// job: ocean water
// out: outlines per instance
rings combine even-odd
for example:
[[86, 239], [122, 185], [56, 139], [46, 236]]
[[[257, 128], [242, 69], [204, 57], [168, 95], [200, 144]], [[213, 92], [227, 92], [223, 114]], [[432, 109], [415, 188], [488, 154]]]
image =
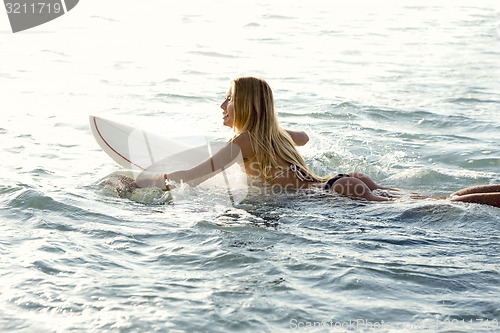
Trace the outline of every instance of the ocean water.
[[86, 1], [56, 20], [23, 33], [11, 34], [6, 14], [0, 13], [0, 332], [219, 332], [358, 331], [363, 332], [500, 331], [500, 212], [499, 208], [434, 199], [418, 200], [405, 197], [393, 203], [369, 203], [323, 193], [263, 195], [250, 190], [246, 199], [235, 206], [222, 201], [219, 189], [184, 188], [176, 192], [174, 200], [146, 192], [142, 198], [121, 198], [112, 190], [98, 186], [99, 180], [120, 169], [96, 144], [87, 125], [89, 113], [148, 128], [162, 135], [206, 135], [227, 139], [231, 133], [222, 126], [220, 105], [233, 77], [246, 74], [264, 77], [273, 89], [282, 127], [307, 131], [311, 141], [299, 150], [318, 173], [363, 172], [382, 184], [420, 193], [445, 195], [468, 186], [500, 183], [500, 12], [496, 1], [341, 2], [307, 1], [272, 2], [262, 1], [199, 1]]

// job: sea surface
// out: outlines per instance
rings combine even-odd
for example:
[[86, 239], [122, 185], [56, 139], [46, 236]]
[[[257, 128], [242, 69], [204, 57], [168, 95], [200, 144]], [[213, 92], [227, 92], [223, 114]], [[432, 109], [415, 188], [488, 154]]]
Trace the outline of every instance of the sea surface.
[[309, 165], [320, 174], [361, 171], [384, 185], [424, 194], [446, 195], [468, 186], [500, 183], [500, 17], [498, 1], [211, 1], [82, 1], [64, 16], [34, 29], [12, 34], [4, 9], [0, 8], [0, 332], [403, 332], [500, 332], [500, 209], [490, 206], [456, 203], [443, 199], [415, 200], [408, 195], [392, 203], [370, 203], [319, 192], [264, 195], [250, 189], [246, 198], [235, 205], [221, 199], [220, 189], [182, 187], [165, 198], [149, 192], [141, 198], [120, 197], [117, 192], [99, 185], [100, 180], [121, 169], [99, 147], [89, 131], [88, 116], [92, 114], [146, 128], [164, 136], [209, 136], [227, 140], [232, 134], [222, 124], [221, 104], [231, 79], [244, 74], [266, 78], [273, 90], [280, 122], [284, 128], [307, 131], [311, 141], [300, 149]]

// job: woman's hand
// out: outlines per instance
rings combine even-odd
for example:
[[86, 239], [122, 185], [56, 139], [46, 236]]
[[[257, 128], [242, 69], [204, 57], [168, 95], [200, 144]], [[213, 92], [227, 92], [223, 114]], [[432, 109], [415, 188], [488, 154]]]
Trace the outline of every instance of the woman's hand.
[[167, 186], [165, 182], [167, 178], [165, 174], [154, 174], [152, 175], [145, 172], [139, 175], [136, 180], [136, 185], [141, 188], [151, 187], [155, 187], [159, 188], [163, 190], [168, 190]]

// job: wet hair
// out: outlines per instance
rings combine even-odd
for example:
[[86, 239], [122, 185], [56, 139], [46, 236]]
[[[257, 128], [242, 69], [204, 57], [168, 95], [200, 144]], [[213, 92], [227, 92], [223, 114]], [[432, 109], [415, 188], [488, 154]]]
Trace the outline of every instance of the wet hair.
[[267, 181], [272, 180], [272, 169], [277, 168], [283, 168], [279, 161], [283, 159], [286, 163], [295, 165], [312, 178], [317, 181], [325, 181], [326, 177], [319, 177], [309, 170], [302, 157], [296, 148], [291, 136], [284, 130], [280, 126], [275, 112], [274, 105], [273, 94], [271, 89], [267, 82], [262, 79], [254, 77], [241, 77], [232, 81], [231, 97], [233, 101], [234, 111], [234, 118], [233, 129], [235, 133], [234, 139], [241, 133], [248, 133], [255, 152], [255, 156], [262, 178]]

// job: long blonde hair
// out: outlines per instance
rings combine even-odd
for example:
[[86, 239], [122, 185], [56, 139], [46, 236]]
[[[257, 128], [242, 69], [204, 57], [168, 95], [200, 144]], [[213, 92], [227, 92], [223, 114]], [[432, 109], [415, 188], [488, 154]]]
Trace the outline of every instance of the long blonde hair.
[[280, 127], [274, 108], [274, 103], [272, 91], [267, 82], [262, 79], [253, 77], [241, 77], [232, 81], [232, 95], [234, 110], [234, 118], [233, 129], [235, 132], [235, 137], [241, 133], [248, 133], [255, 152], [255, 156], [260, 172], [265, 181], [273, 180], [272, 169], [281, 168], [280, 160], [284, 160], [287, 163], [295, 165], [316, 181], [324, 181], [328, 178], [315, 175], [307, 166], [302, 157], [295, 147], [294, 143], [290, 135]]

